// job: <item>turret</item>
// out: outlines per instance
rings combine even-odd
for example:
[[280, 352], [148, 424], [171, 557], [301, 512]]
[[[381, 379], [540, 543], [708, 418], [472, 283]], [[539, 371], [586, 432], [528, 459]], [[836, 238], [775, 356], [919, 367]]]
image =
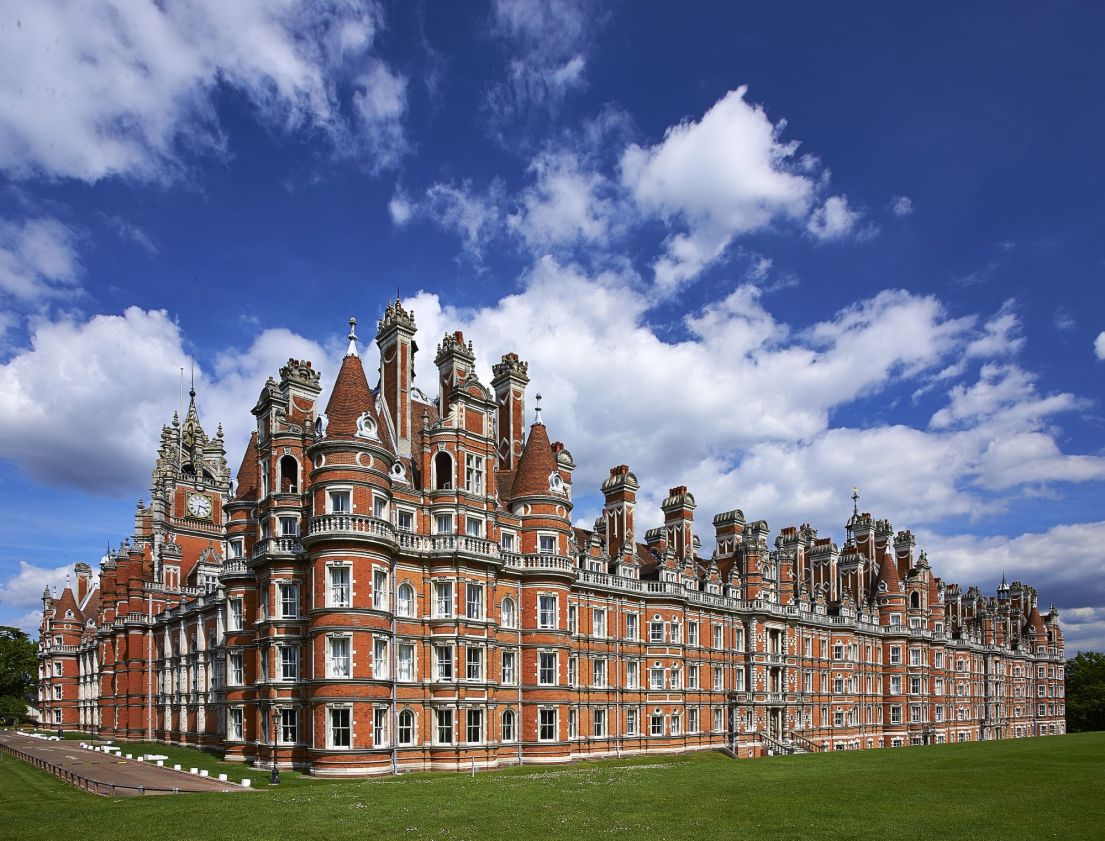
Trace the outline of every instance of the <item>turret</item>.
[[664, 526], [667, 533], [668, 545], [674, 553], [676, 560], [681, 564], [686, 556], [693, 554], [693, 512], [696, 507], [696, 500], [684, 485], [670, 488], [668, 497], [662, 502], [661, 507], [665, 517]]
[[474, 378], [475, 355], [470, 340], [466, 345], [463, 332], [457, 331], [452, 334], [445, 334], [438, 347], [435, 359], [439, 374], [439, 412], [443, 418], [448, 416], [458, 394], [463, 388], [467, 380]]
[[497, 439], [496, 444], [499, 469], [507, 471], [516, 469], [524, 445], [525, 401], [525, 390], [529, 380], [527, 363], [519, 359], [517, 354], [509, 353], [502, 356], [501, 362], [494, 365], [491, 383], [497, 407]]
[[602, 513], [607, 541], [607, 551], [611, 559], [616, 561], [625, 553], [634, 554], [635, 526], [634, 526], [636, 495], [639, 488], [639, 481], [626, 465], [620, 465], [610, 469], [610, 476], [601, 484], [605, 501]]
[[376, 339], [380, 357], [380, 394], [387, 422], [391, 429], [397, 454], [402, 457], [411, 455], [411, 442], [413, 436], [411, 398], [414, 376], [414, 356], [418, 349], [414, 338], [416, 329], [413, 311], [406, 310], [398, 299], [393, 304], [389, 304], [378, 324]]

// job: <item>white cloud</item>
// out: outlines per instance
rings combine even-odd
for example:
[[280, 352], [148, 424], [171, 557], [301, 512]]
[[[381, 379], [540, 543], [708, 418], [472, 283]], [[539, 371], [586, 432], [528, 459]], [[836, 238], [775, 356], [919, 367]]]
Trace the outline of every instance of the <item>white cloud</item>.
[[612, 186], [602, 176], [585, 168], [575, 154], [567, 152], [541, 154], [531, 164], [529, 169], [536, 182], [522, 191], [519, 208], [508, 216], [508, 225], [532, 248], [540, 252], [552, 246], [579, 242], [603, 244], [607, 241], [613, 221], [614, 201], [609, 195]]
[[823, 203], [812, 211], [807, 222], [807, 231], [816, 239], [822, 241], [833, 241], [845, 238], [856, 232], [858, 224], [862, 218], [862, 213], [854, 210], [848, 205], [847, 196], [829, 196]]
[[[45, 587], [59, 595], [68, 575], [72, 573], [72, 567], [67, 565], [53, 568], [40, 567], [25, 561], [19, 561], [18, 571], [6, 580], [0, 583], [0, 604], [6, 608], [26, 610], [37, 606], [41, 609], [41, 600]], [[34, 614], [37, 627], [37, 618], [41, 615], [40, 611]]]
[[78, 288], [81, 268], [76, 249], [77, 236], [73, 230], [56, 219], [49, 217], [38, 217], [19, 222], [0, 219], [0, 291], [24, 305], [39, 303], [73, 293]]
[[[0, 388], [6, 399], [0, 403], [0, 457], [19, 466], [35, 480], [52, 485], [74, 487], [105, 495], [131, 495], [147, 485], [162, 427], [178, 407], [179, 370], [190, 366], [179, 328], [163, 310], [145, 311], [133, 306], [119, 316], [98, 315], [84, 322], [65, 319], [55, 322], [40, 320], [34, 327], [31, 345], [0, 366]], [[283, 329], [269, 329], [258, 335], [248, 349], [228, 349], [217, 356], [213, 378], [197, 370], [198, 404], [207, 433], [212, 435], [222, 420], [233, 470], [253, 422], [248, 412], [268, 375], [273, 375], [289, 356], [314, 359], [324, 370], [328, 355], [320, 346]]]
[[[227, 143], [212, 101], [217, 89], [225, 84], [243, 94], [265, 125], [284, 131], [307, 129], [330, 139], [334, 152], [363, 154], [370, 170], [392, 165], [404, 147], [399, 121], [405, 109], [405, 79], [386, 68], [371, 52], [383, 18], [378, 5], [370, 0], [342, 0], [322, 6], [302, 0], [236, 0], [170, 0], [166, 2], [110, 0], [92, 4], [73, 4], [52, 0], [13, 0], [5, 9], [8, 25], [0, 27], [0, 87], [12, 94], [0, 99], [0, 168], [20, 179], [38, 175], [94, 181], [115, 175], [160, 182], [180, 176], [193, 152], [225, 152]], [[351, 122], [342, 115], [345, 95], [350, 95], [357, 120]]]
[[1098, 360], [1105, 360], [1105, 331], [1102, 331], [1096, 338], [1094, 344], [1094, 352]]
[[[1032, 378], [1015, 366], [988, 362], [974, 385], [952, 387], [929, 429], [892, 422], [851, 429], [831, 422], [835, 411], [860, 398], [878, 400], [913, 379], [939, 377], [989, 334], [1016, 332], [1003, 313], [981, 324], [976, 317], [951, 318], [936, 298], [888, 290], [835, 313], [801, 332], [771, 314], [757, 288], [745, 285], [684, 319], [689, 338], [673, 343], [646, 322], [651, 297], [632, 273], [608, 271], [594, 275], [547, 257], [537, 261], [520, 291], [490, 306], [474, 309], [449, 307], [436, 295], [421, 293], [409, 303], [416, 309], [422, 347], [433, 348], [443, 332], [460, 328], [474, 341], [483, 375], [502, 352], [517, 351], [529, 362], [535, 389], [542, 391], [550, 433], [565, 440], [577, 458], [577, 494], [594, 493], [611, 463], [627, 461], [642, 480], [642, 518], [652, 518], [666, 487], [686, 483], [697, 495], [704, 518], [735, 505], [778, 526], [793, 522], [838, 523], [851, 486], [859, 484], [884, 514], [914, 527], [955, 517], [982, 518], [1004, 509], [1026, 485], [1105, 479], [1103, 458], [1062, 453], [1048, 419], [1082, 405], [1073, 395], [1039, 395]], [[434, 383], [431, 351], [419, 359], [423, 383]], [[687, 435], [686, 429], [709, 430], [709, 435]], [[580, 510], [575, 515], [584, 521], [595, 512]], [[989, 344], [991, 353], [1005, 353], [998, 343]], [[941, 382], [959, 379], [960, 369]]]
[[746, 87], [740, 87], [721, 98], [698, 121], [686, 120], [668, 129], [662, 142], [647, 149], [632, 143], [620, 160], [622, 180], [644, 214], [657, 216], [676, 229], [667, 239], [663, 255], [653, 264], [658, 290], [663, 294], [673, 293], [723, 255], [735, 237], [769, 227], [777, 221], [803, 222], [814, 236], [824, 239], [840, 238], [854, 231], [858, 217], [842, 196], [834, 196], [815, 207], [817, 195], [824, 182], [815, 158], [798, 156], [798, 142], [781, 140], [786, 121], [772, 123], [761, 107], [745, 101]]
[[888, 208], [892, 214], [898, 217], [904, 217], [912, 214], [914, 210], [914, 206], [912, 200], [908, 196], [900, 195], [892, 198], [888, 205]]
[[500, 130], [511, 121], [534, 111], [554, 111], [571, 91], [586, 85], [586, 58], [594, 31], [599, 24], [598, 10], [590, 0], [493, 0], [491, 14], [491, 31], [506, 48], [508, 59], [507, 78], [491, 87], [487, 97], [487, 106], [494, 128]]
[[1023, 346], [1025, 341], [1022, 333], [1020, 320], [1014, 309], [1014, 300], [1009, 300], [1004, 303], [996, 315], [985, 324], [984, 333], [968, 344], [965, 354], [967, 358], [991, 358], [1016, 354]]
[[483, 192], [477, 191], [468, 180], [458, 184], [436, 183], [429, 187], [420, 201], [412, 202], [404, 196], [392, 199], [389, 209], [394, 225], [404, 225], [414, 216], [428, 218], [444, 229], [452, 232], [460, 237], [464, 257], [477, 269], [482, 269], [484, 250], [490, 241], [502, 235], [504, 228], [504, 192], [501, 182], [495, 181]]
[[402, 227], [412, 218], [414, 211], [410, 200], [404, 191], [397, 189], [392, 198], [388, 204], [388, 212], [393, 224], [397, 227]]
[[1105, 601], [1105, 563], [1100, 548], [1105, 539], [1105, 521], [1057, 525], [1043, 532], [1031, 532], [1013, 536], [980, 537], [973, 535], [942, 536], [925, 530], [918, 532], [918, 545], [926, 547], [936, 572], [947, 580], [965, 584], [978, 583], [992, 590], [1004, 570], [1008, 580], [1020, 580], [1039, 589], [1043, 610], [1053, 601], [1059, 606], [1068, 651], [1105, 647], [1105, 612], [1100, 608]]

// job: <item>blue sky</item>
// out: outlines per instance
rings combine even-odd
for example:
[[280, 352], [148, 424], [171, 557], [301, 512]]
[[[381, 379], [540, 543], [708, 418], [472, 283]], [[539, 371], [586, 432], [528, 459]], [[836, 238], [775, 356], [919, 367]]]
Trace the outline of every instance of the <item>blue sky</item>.
[[698, 3], [673, 16], [671, 4], [501, 1], [488, 4], [331, 2], [99, 2], [71, 8], [43, 0], [5, 3], [0, 20], [0, 209], [0, 622], [31, 625], [41, 588], [126, 535], [135, 501], [147, 492], [155, 439], [177, 405], [180, 368], [195, 359], [201, 416], [211, 429], [222, 421], [236, 466], [260, 385], [288, 356], [310, 357], [327, 377], [338, 367], [349, 315], [358, 315], [363, 339], [396, 289], [415, 311], [420, 330], [419, 384], [433, 393], [432, 351], [444, 329], [472, 336], [483, 371], [508, 349], [526, 358], [551, 431], [577, 458], [576, 517], [586, 525], [597, 512], [597, 487], [610, 465], [628, 462], [642, 479], [644, 507], [653, 512], [671, 484], [690, 485], [707, 547], [711, 514], [736, 506], [777, 528], [806, 521], [840, 541], [852, 485], [860, 485], [865, 508], [915, 532], [941, 575], [992, 589], [1005, 569], [1060, 605], [1072, 647], [1105, 647], [1102, 376], [1105, 369], [1105, 162], [1105, 61], [1098, 46], [1105, 11], [1091, 4], [902, 4]]

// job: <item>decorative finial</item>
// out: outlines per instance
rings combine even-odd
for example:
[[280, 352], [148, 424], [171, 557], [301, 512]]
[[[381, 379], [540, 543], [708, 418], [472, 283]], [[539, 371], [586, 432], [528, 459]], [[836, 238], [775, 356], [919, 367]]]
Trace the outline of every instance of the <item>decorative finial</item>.
[[542, 399], [542, 395], [538, 392], [535, 396], [535, 419], [534, 424], [543, 424], [541, 417], [541, 407], [540, 402]]
[[854, 516], [858, 516], [858, 499], [860, 498], [859, 489], [858, 487], [853, 487], [852, 492], [851, 498], [853, 501], [853, 510]]
[[354, 316], [349, 319], [350, 331], [347, 337], [349, 340], [349, 345], [347, 351], [346, 356], [358, 356], [355, 331], [357, 320]]
[[191, 367], [190, 388], [189, 392], [190, 400], [193, 404], [196, 393], [194, 387], [195, 377], [195, 367], [194, 356], [191, 359]]

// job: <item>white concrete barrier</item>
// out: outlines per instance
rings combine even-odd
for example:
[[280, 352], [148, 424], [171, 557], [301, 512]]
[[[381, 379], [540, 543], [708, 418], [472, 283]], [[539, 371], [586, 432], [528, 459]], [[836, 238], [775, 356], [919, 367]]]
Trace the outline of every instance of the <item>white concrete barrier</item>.
[[133, 754], [127, 753], [124, 757], [128, 760], [133, 760]]
[[179, 764], [174, 764], [173, 766], [173, 770], [176, 771], [181, 771], [183, 767]]
[[205, 769], [201, 769], [199, 773], [200, 778], [201, 777], [209, 777], [209, 771]]
[[251, 787], [251, 780], [248, 778], [246, 778], [242, 780], [241, 787], [247, 788]]
[[194, 767], [193, 767], [189, 769], [189, 774], [192, 775], [198, 775], [198, 769]]
[[164, 764], [163, 760], [156, 760], [156, 766], [158, 767], [162, 767], [165, 765]]
[[218, 775], [218, 781], [223, 782], [227, 782], [228, 780], [228, 775], [224, 773], [222, 773]]

